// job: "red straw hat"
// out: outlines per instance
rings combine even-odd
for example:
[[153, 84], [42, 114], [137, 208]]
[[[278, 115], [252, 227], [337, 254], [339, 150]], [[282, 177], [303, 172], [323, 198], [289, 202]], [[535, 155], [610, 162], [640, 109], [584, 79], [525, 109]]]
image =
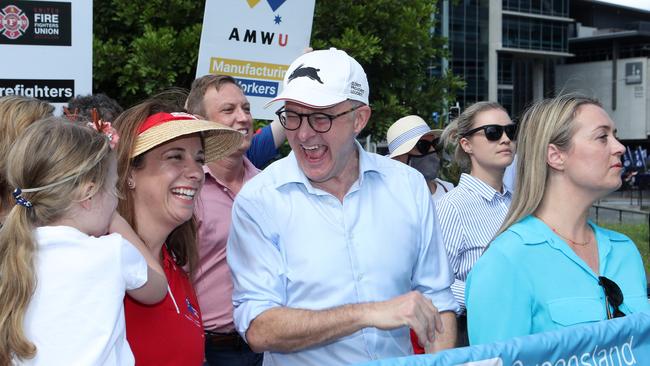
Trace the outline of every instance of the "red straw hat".
[[168, 112], [161, 112], [150, 116], [142, 123], [138, 129], [138, 136], [133, 150], [131, 154], [131, 159], [159, 145], [178, 137], [196, 133], [200, 133], [204, 141], [204, 145], [205, 161], [207, 162], [219, 159], [228, 155], [238, 148], [241, 144], [243, 136], [240, 132], [215, 122], [198, 119], [196, 116], [190, 114], [178, 112], [166, 113]]

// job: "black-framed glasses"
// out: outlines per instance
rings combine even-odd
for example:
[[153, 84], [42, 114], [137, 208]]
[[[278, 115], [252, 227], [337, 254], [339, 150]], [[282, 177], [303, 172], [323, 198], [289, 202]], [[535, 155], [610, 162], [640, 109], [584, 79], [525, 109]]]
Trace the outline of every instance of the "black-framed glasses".
[[[625, 313], [622, 312], [619, 307], [623, 304], [624, 298], [621, 290], [619, 286], [613, 281], [603, 276], [598, 276], [598, 283], [603, 289], [605, 294], [606, 302], [606, 307], [607, 315], [608, 319], [616, 318], [625, 316]], [[613, 309], [613, 314], [610, 310], [609, 305], [611, 305]]]
[[308, 123], [313, 130], [320, 133], [327, 133], [331, 128], [333, 120], [339, 117], [354, 111], [363, 105], [358, 105], [346, 111], [333, 115], [317, 112], [315, 113], [303, 114], [282, 108], [274, 113], [278, 116], [278, 117], [281, 124], [285, 129], [290, 131], [297, 130], [301, 125], [304, 116], [307, 118]]
[[[439, 139], [437, 138], [430, 141], [425, 139], [423, 139], [419, 140], [415, 145], [416, 150], [422, 155], [427, 155], [435, 152], [435, 148], [438, 144], [439, 143]], [[434, 147], [434, 149], [433, 150], [430, 148]]]
[[487, 139], [490, 141], [496, 141], [500, 140], [504, 132], [508, 138], [512, 141], [516, 141], [517, 124], [509, 124], [504, 126], [496, 124], [490, 124], [475, 128], [463, 134], [462, 133], [462, 137], [466, 137], [471, 135], [479, 131], [483, 130]]

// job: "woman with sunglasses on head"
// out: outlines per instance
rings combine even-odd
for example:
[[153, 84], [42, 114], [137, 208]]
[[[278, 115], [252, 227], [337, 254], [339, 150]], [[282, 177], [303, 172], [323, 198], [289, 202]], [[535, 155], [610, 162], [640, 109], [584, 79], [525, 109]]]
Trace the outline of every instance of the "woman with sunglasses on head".
[[454, 157], [461, 170], [470, 173], [462, 173], [457, 187], [437, 202], [436, 207], [443, 241], [447, 250], [450, 264], [455, 274], [455, 281], [451, 287], [455, 297], [461, 306], [461, 312], [458, 318], [458, 329], [457, 346], [464, 346], [468, 344], [466, 327], [465, 302], [465, 281], [469, 272], [505, 219], [512, 197], [512, 192], [503, 183], [503, 177], [506, 167], [511, 164], [514, 156], [516, 127], [502, 106], [494, 102], [479, 102], [470, 106], [453, 122], [446, 128], [442, 135], [445, 142], [456, 144]]
[[506, 219], [483, 256], [476, 263], [468, 279], [467, 296], [469, 332], [471, 344], [481, 344], [603, 320], [649, 309], [646, 293], [645, 270], [637, 248], [629, 238], [619, 233], [601, 228], [588, 220], [589, 210], [594, 202], [615, 190], [621, 185], [621, 158], [625, 148], [616, 140], [614, 123], [598, 102], [585, 97], [568, 95], [537, 102], [523, 116], [519, 141], [516, 183], [517, 191]]
[[434, 202], [455, 187], [452, 183], [437, 178], [440, 165], [440, 158], [436, 149], [442, 130], [432, 130], [421, 117], [414, 115], [409, 115], [398, 120], [387, 130], [387, 139], [389, 151], [389, 157], [406, 164], [412, 167], [422, 173], [426, 180]]

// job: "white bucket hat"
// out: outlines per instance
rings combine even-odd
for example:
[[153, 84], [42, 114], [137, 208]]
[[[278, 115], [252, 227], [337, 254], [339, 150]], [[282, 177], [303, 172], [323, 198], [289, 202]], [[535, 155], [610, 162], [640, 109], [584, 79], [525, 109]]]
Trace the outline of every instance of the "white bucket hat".
[[305, 53], [292, 62], [285, 74], [282, 93], [266, 105], [279, 101], [289, 101], [310, 107], [319, 108], [327, 108], [349, 99], [368, 104], [369, 88], [366, 75], [361, 65], [344, 51], [333, 48], [326, 50], [321, 50]]
[[392, 158], [409, 152], [424, 135], [432, 135], [436, 138], [440, 137], [442, 130], [438, 129], [432, 130], [422, 118], [416, 115], [410, 115], [401, 118], [392, 124], [387, 133], [387, 140], [389, 152], [389, 157]]

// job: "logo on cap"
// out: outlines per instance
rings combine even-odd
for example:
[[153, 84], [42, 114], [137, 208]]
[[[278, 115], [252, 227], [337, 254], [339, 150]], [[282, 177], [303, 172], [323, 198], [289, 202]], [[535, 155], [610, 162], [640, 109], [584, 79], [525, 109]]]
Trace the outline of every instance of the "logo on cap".
[[323, 84], [323, 82], [320, 78], [318, 74], [319, 69], [312, 67], [304, 67], [303, 68], [304, 64], [299, 65], [291, 74], [288, 79], [287, 84], [296, 78], [301, 77], [307, 77], [320, 83]]

